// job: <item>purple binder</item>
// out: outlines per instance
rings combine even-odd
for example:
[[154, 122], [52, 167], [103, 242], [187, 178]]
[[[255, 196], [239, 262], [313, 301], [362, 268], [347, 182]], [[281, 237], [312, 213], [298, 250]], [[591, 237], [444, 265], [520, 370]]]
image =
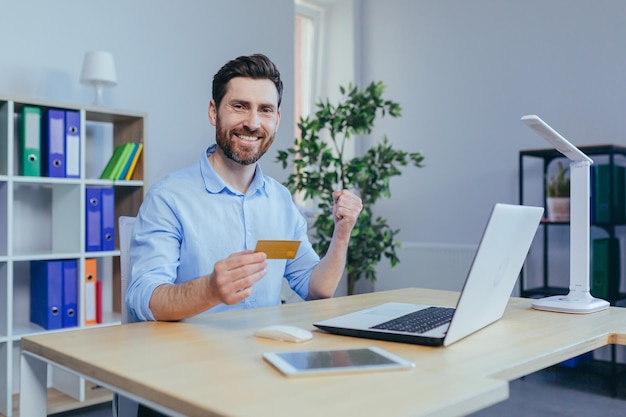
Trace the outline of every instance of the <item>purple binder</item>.
[[63, 300], [62, 323], [63, 328], [70, 327], [76, 327], [78, 324], [78, 312], [77, 308], [78, 292], [78, 262], [75, 260], [63, 260]]
[[114, 189], [111, 187], [101, 188], [101, 199], [102, 221], [102, 251], [111, 251], [115, 250], [115, 208]]
[[31, 261], [30, 270], [30, 321], [48, 330], [63, 328], [62, 313], [62, 294], [63, 266], [62, 261]]
[[102, 221], [101, 188], [93, 187], [86, 187], [86, 241], [85, 243], [87, 252], [98, 251], [102, 251]]
[[62, 110], [50, 109], [46, 111], [44, 119], [44, 126], [42, 138], [42, 156], [43, 160], [42, 163], [43, 175], [50, 177], [65, 177], [65, 112]]

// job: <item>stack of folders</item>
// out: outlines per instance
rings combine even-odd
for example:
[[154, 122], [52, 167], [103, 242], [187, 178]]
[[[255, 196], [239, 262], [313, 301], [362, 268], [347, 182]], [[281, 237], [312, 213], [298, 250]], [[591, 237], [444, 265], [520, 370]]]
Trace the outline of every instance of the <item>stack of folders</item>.
[[48, 330], [78, 326], [78, 312], [77, 308], [78, 294], [78, 267], [77, 260], [51, 260], [31, 261], [30, 270], [30, 321]]
[[88, 252], [101, 251], [111, 251], [115, 250], [115, 197], [114, 188], [110, 187], [94, 187], [90, 186], [85, 188], [86, 194], [86, 226], [85, 249]]
[[23, 106], [20, 112], [18, 149], [19, 153], [19, 171], [22, 176], [41, 176], [65, 178], [80, 178], [80, 115], [78, 111], [43, 108], [31, 106]]
[[120, 180], [130, 180], [132, 177], [143, 149], [143, 143], [139, 142], [138, 143], [130, 142], [116, 146], [111, 157], [101, 175], [100, 174], [100, 179]]
[[[49, 260], [31, 261], [30, 270], [30, 321], [48, 330], [58, 329], [78, 326], [79, 271], [77, 259], [70, 260]], [[97, 314], [101, 309], [97, 289], [99, 282], [97, 276], [97, 259], [85, 259], [84, 282], [84, 324], [89, 325], [100, 323], [102, 318]]]

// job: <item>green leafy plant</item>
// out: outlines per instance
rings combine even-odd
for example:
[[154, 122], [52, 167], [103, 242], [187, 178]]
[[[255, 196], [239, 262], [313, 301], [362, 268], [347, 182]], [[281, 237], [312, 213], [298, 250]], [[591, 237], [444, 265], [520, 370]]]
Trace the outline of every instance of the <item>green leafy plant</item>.
[[334, 228], [332, 191], [339, 189], [350, 189], [362, 198], [363, 209], [352, 232], [346, 268], [348, 283], [348, 294], [353, 294], [356, 281], [363, 277], [373, 282], [377, 279], [375, 267], [384, 256], [390, 261], [392, 269], [399, 261], [396, 251], [400, 244], [394, 238], [400, 230], [391, 228], [386, 219], [374, 215], [373, 206], [380, 199], [390, 197], [390, 178], [401, 175], [400, 168], [410, 164], [416, 167], [422, 167], [423, 155], [419, 152], [410, 153], [394, 149], [385, 135], [380, 142], [366, 150], [363, 156], [346, 157], [346, 142], [351, 139], [363, 139], [363, 135], [371, 134], [376, 117], [388, 115], [396, 118], [401, 116], [401, 108], [398, 103], [382, 98], [385, 87], [382, 82], [373, 82], [361, 90], [351, 84], [347, 88], [339, 87], [342, 97], [337, 105], [332, 105], [328, 100], [317, 102], [315, 116], [300, 118], [298, 125], [302, 136], [294, 140], [294, 147], [279, 151], [277, 158], [284, 169], [293, 164], [294, 170], [285, 183], [292, 193], [298, 193], [306, 200], [313, 200], [317, 206], [316, 214], [312, 230], [312, 243], [317, 253], [324, 254], [328, 249]]
[[548, 197], [570, 197], [570, 179], [567, 175], [569, 171], [569, 168], [563, 165], [562, 161], [558, 161], [558, 170], [556, 175], [550, 176], [546, 183], [546, 191]]

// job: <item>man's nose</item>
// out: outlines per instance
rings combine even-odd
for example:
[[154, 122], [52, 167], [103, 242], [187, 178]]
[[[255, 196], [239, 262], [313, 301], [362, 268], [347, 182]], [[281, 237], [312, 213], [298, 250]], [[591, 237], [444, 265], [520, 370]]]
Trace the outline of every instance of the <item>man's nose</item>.
[[251, 110], [245, 120], [245, 125], [251, 130], [255, 130], [259, 128], [261, 123], [260, 124], [260, 120], [259, 113], [255, 110]]

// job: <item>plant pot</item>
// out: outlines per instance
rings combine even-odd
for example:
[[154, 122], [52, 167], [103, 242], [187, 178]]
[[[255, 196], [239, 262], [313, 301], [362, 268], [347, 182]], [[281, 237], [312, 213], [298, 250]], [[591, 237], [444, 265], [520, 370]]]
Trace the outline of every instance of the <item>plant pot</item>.
[[555, 222], [562, 221], [570, 221], [570, 197], [547, 197], [547, 209], [548, 219]]

